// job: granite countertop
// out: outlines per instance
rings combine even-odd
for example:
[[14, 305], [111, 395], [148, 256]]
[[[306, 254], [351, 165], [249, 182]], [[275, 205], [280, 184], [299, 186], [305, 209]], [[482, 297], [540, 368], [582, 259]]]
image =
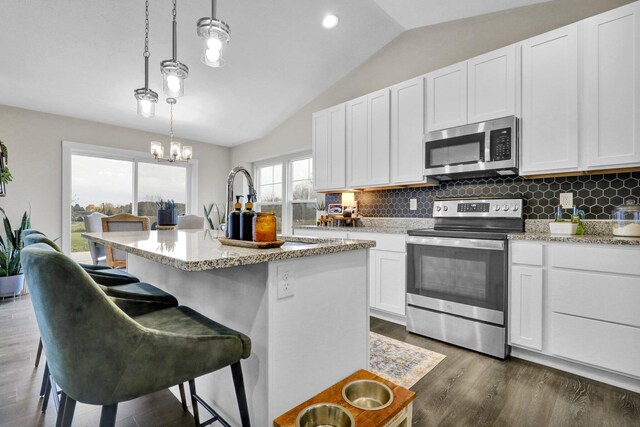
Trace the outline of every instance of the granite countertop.
[[113, 247], [138, 256], [186, 271], [200, 271], [290, 259], [370, 248], [375, 246], [375, 241], [344, 239], [328, 239], [297, 236], [279, 236], [278, 238], [287, 241], [281, 248], [267, 249], [255, 249], [222, 245], [216, 238], [224, 236], [216, 231], [192, 230], [163, 230], [156, 231], [107, 232], [85, 233], [81, 235], [90, 240]]
[[526, 232], [524, 233], [511, 233], [507, 236], [509, 240], [517, 240], [559, 242], [572, 243], [597, 244], [620, 245], [636, 245], [640, 246], [640, 238], [634, 237], [619, 237], [611, 235], [555, 235], [548, 232]]
[[356, 232], [380, 233], [397, 234], [405, 234], [411, 229], [415, 229], [415, 227], [399, 227], [377, 226], [359, 226], [355, 227], [347, 226], [342, 227], [328, 226], [321, 227], [313, 225], [306, 226], [295, 226], [294, 229], [303, 229], [317, 230], [324, 231], [322, 230], [331, 231]]

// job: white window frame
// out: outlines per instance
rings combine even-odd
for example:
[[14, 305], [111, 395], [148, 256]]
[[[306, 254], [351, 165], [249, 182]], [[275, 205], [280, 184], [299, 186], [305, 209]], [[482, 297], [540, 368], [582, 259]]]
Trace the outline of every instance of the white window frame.
[[[71, 209], [72, 195], [71, 191], [72, 167], [72, 156], [76, 155], [116, 160], [123, 160], [132, 162], [133, 171], [132, 180], [132, 213], [137, 215], [137, 206], [138, 196], [137, 192], [138, 174], [138, 163], [157, 163], [149, 153], [110, 147], [66, 141], [62, 141], [62, 225], [61, 248], [65, 254], [69, 254], [71, 247]], [[172, 164], [171, 167], [181, 167], [187, 169], [187, 185], [185, 213], [195, 214], [195, 208], [198, 204], [198, 159], [193, 159], [188, 163], [180, 163]]]
[[[293, 204], [292, 171], [291, 163], [295, 161], [312, 158], [312, 151], [306, 151], [270, 159], [254, 163], [253, 174], [255, 178], [256, 189], [259, 193], [260, 183], [260, 168], [268, 167], [280, 164], [282, 165], [282, 184], [283, 188], [282, 201], [282, 215], [281, 234], [293, 234], [293, 220], [292, 216], [293, 212], [292, 205]], [[259, 202], [256, 205], [256, 210], [262, 209]], [[314, 199], [310, 199], [307, 203], [317, 201]], [[305, 201], [298, 201], [299, 204]], [[315, 167], [314, 162], [311, 167]]]

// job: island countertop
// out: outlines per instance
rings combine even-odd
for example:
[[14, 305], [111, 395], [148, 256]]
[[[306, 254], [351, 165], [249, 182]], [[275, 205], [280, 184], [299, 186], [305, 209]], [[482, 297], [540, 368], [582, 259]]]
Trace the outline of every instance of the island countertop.
[[255, 249], [223, 245], [216, 239], [223, 236], [216, 231], [204, 230], [162, 230], [160, 231], [140, 231], [83, 233], [82, 236], [92, 241], [109, 246], [154, 261], [186, 271], [201, 271], [224, 268], [311, 256], [363, 249], [374, 247], [376, 242], [367, 240], [309, 238], [298, 236], [278, 236], [287, 243], [280, 248], [268, 249]]

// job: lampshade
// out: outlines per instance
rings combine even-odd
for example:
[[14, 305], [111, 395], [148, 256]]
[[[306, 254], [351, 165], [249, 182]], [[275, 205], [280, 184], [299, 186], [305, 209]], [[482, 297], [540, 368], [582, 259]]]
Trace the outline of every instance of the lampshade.
[[354, 204], [355, 200], [355, 194], [351, 192], [345, 192], [347, 193], [342, 193], [342, 205], [346, 206], [350, 206]]

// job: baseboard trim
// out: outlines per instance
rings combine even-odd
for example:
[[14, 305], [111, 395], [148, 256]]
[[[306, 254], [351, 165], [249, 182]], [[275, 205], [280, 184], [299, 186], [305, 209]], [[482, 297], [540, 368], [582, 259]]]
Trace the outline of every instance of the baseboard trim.
[[406, 326], [406, 316], [404, 316], [376, 309], [377, 308], [370, 307], [370, 316], [374, 317], [394, 323], [401, 325]]
[[563, 359], [512, 346], [511, 352], [511, 356], [567, 372], [601, 382], [617, 387], [632, 391], [636, 393], [640, 393], [640, 380], [627, 377], [623, 375], [576, 363]]

